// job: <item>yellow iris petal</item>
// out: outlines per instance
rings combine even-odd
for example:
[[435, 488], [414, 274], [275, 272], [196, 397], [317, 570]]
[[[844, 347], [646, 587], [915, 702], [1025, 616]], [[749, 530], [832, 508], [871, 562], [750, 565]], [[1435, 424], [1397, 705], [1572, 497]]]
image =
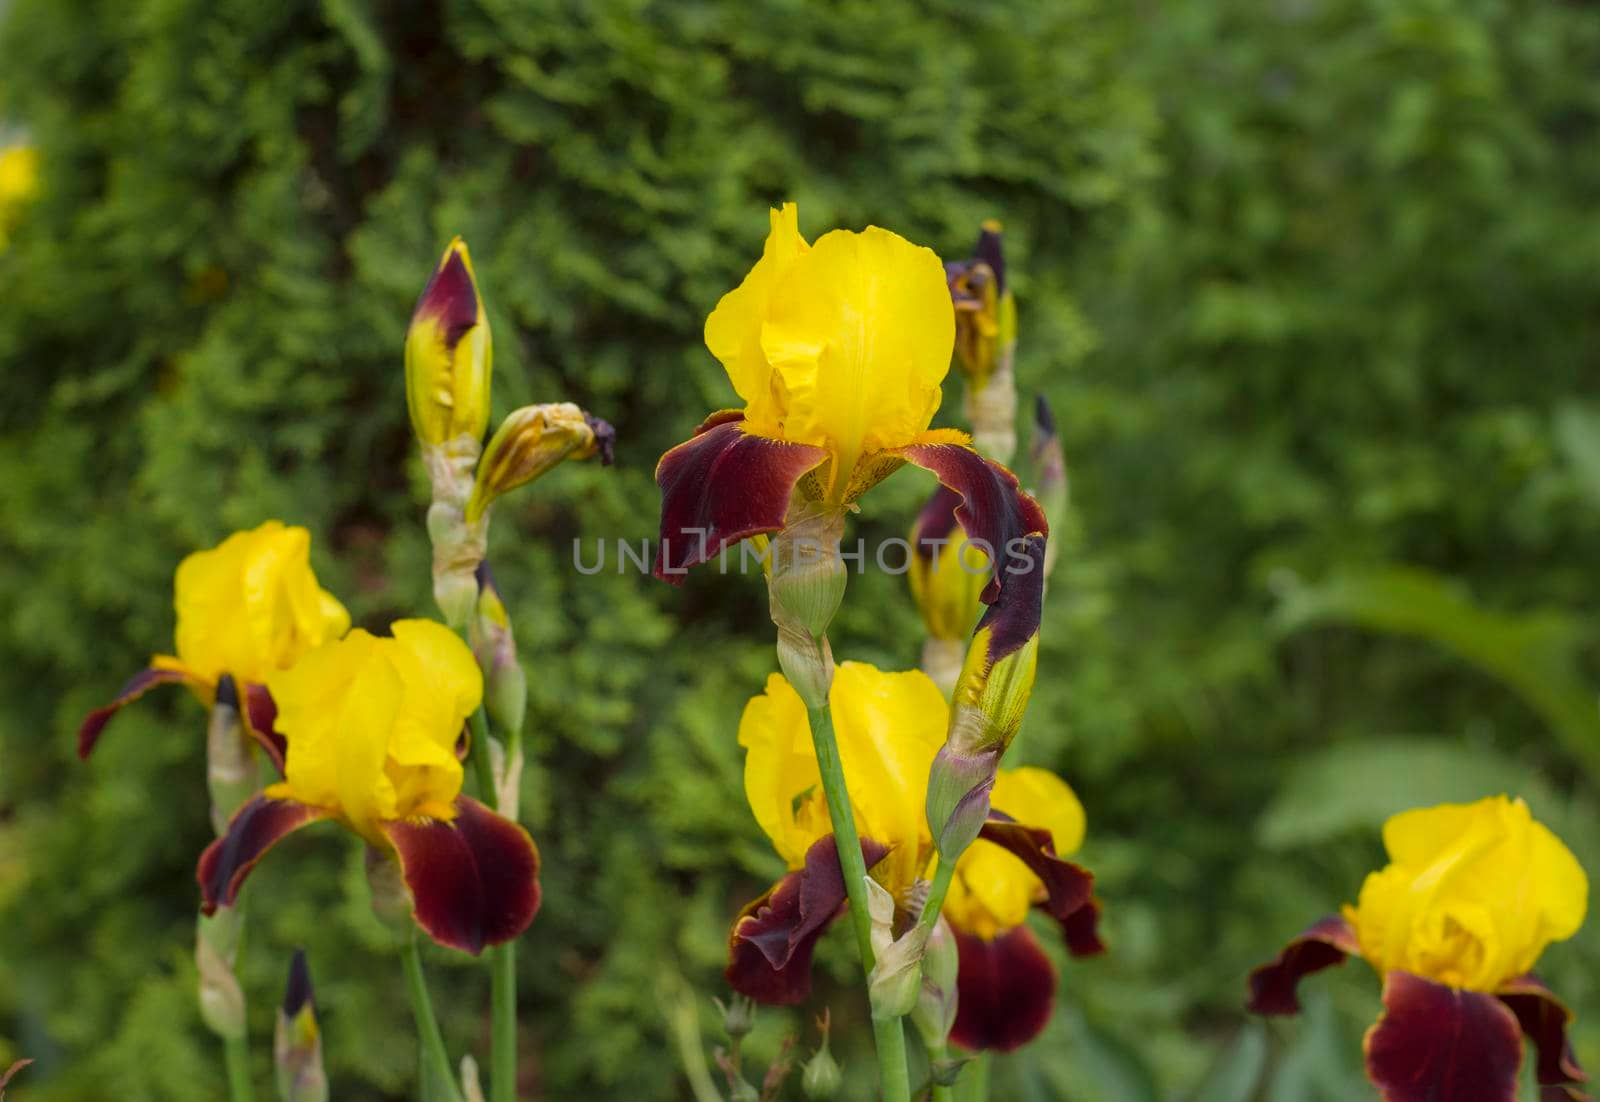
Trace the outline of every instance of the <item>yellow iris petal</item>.
[[775, 378], [761, 347], [761, 329], [776, 282], [793, 261], [810, 248], [798, 230], [797, 204], [784, 203], [780, 209], [770, 211], [770, 229], [762, 255], [738, 287], [724, 295], [706, 321], [704, 336], [708, 349], [722, 363], [736, 392], [747, 403], [743, 414], [751, 431], [776, 438], [780, 436], [782, 419], [780, 383]]
[[306, 529], [271, 520], [252, 530], [233, 534], [215, 548], [188, 555], [179, 566], [175, 580], [176, 648], [182, 664], [213, 684], [225, 672], [244, 682], [264, 682], [269, 672], [287, 668], [308, 651], [348, 630], [349, 616], [341, 604], [318, 585], [309, 563], [310, 536]]
[[[896, 895], [910, 887], [924, 864], [932, 844], [924, 813], [924, 796], [930, 764], [943, 740], [948, 708], [937, 687], [922, 672], [885, 673], [863, 663], [844, 663], [837, 668], [830, 695], [835, 733], [859, 834], [894, 847], [877, 874]], [[806, 710], [798, 694], [780, 674], [768, 678], [766, 693], [749, 701], [740, 725], [739, 742], [747, 751], [745, 777], [747, 798], [759, 823], [789, 867], [798, 869], [810, 844], [831, 832]]]
[[394, 638], [377, 638], [358, 628], [343, 639], [316, 649], [289, 670], [271, 674], [267, 682], [278, 708], [277, 726], [287, 740], [286, 780], [277, 793], [334, 813], [374, 844], [384, 844], [379, 822], [421, 816], [450, 819], [463, 774], [453, 750], [468, 715], [478, 707], [482, 693], [482, 677], [465, 643], [441, 625], [428, 621], [399, 621], [393, 625]]
[[864, 454], [907, 444], [927, 427], [941, 400], [940, 385], [949, 367], [954, 334], [954, 314], [941, 262], [935, 254], [877, 226], [861, 232], [832, 231], [783, 269], [772, 290], [760, 336], [761, 350], [782, 385], [783, 439], [827, 447], [835, 457], [829, 488], [830, 496], [841, 496], [858, 461]]
[[[1023, 924], [1031, 906], [1045, 895], [1043, 883], [1020, 859], [999, 846], [979, 838], [961, 856], [943, 912], [958, 928], [988, 938]], [[1070, 855], [1082, 845], [1086, 821], [1081, 802], [1067, 783], [1046, 769], [1028, 766], [998, 772], [991, 802], [994, 808], [1027, 825], [1049, 829], [1058, 856]]]
[[1392, 863], [1366, 878], [1356, 907], [1344, 911], [1356, 929], [1362, 953], [1381, 974], [1399, 968], [1446, 984], [1491, 992], [1509, 979], [1531, 969], [1548, 943], [1570, 937], [1582, 923], [1587, 907], [1587, 878], [1571, 853], [1548, 829], [1533, 819], [1525, 803], [1500, 796], [1465, 805], [1448, 805], [1405, 812], [1390, 819], [1383, 832]]

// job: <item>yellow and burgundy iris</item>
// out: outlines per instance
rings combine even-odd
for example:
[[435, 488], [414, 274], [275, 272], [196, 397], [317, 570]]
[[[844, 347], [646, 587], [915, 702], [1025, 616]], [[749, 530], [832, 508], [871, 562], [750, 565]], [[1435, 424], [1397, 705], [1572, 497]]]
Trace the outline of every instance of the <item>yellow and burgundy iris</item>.
[[981, 391], [1003, 357], [1015, 343], [1017, 326], [1015, 301], [1007, 281], [1001, 241], [1001, 226], [996, 220], [983, 222], [973, 256], [969, 259], [946, 263], [945, 268], [949, 293], [955, 308], [957, 359], [973, 391]]
[[1524, 1034], [1536, 1046], [1536, 1076], [1548, 1097], [1583, 1098], [1574, 1085], [1585, 1080], [1565, 1036], [1571, 1013], [1531, 972], [1546, 946], [1574, 935], [1585, 919], [1588, 884], [1582, 868], [1564, 844], [1532, 816], [1524, 801], [1497, 796], [1469, 804], [1450, 804], [1404, 812], [1389, 819], [1382, 832], [1391, 863], [1366, 877], [1357, 904], [1314, 924], [1250, 977], [1250, 1008], [1266, 1015], [1298, 1012], [1296, 988], [1302, 977], [1355, 956], [1364, 957], [1382, 978], [1384, 1012], [1364, 1038], [1366, 1071], [1387, 1102], [1448, 1098], [1514, 1102]]
[[[771, 227], [762, 256], [739, 286], [723, 297], [704, 327], [707, 346], [723, 365], [744, 408], [714, 413], [693, 438], [664, 454], [655, 473], [662, 492], [661, 540], [655, 574], [670, 581], [739, 540], [781, 530], [795, 496], [813, 510], [841, 510], [907, 462], [930, 470], [962, 500], [956, 515], [972, 540], [1025, 559], [1034, 540], [1041, 556], [1048, 525], [1036, 503], [1019, 489], [1012, 472], [977, 455], [961, 432], [929, 429], [950, 364], [955, 332], [954, 311], [942, 264], [936, 254], [878, 226], [859, 232], [833, 230], [809, 245], [799, 233], [797, 209], [793, 203], [771, 212]], [[990, 576], [983, 599], [995, 601], [1006, 576], [998, 569]]]
[[489, 421], [492, 374], [492, 336], [467, 246], [458, 236], [451, 241], [417, 303], [405, 340], [405, 360], [408, 408], [416, 436], [423, 445], [436, 447], [463, 436], [480, 446]]
[[538, 854], [526, 830], [460, 793], [463, 772], [456, 752], [468, 716], [480, 706], [483, 680], [471, 651], [451, 630], [429, 620], [396, 621], [392, 637], [376, 637], [360, 629], [309, 654], [290, 670], [273, 674], [267, 683], [278, 708], [277, 725], [287, 742], [285, 778], [239, 809], [225, 834], [204, 851], [197, 872], [206, 912], [232, 904], [247, 874], [267, 850], [292, 831], [321, 819], [334, 819], [398, 862], [413, 901], [413, 918], [436, 942], [472, 953], [520, 935], [539, 907]]
[[[1061, 922], [1074, 953], [1099, 951], [1091, 875], [1059, 856], [1082, 839], [1082, 811], [1067, 785], [1041, 769], [1007, 771], [997, 786], [996, 812], [960, 865], [944, 914], [972, 949], [962, 946], [961, 1000], [973, 1003], [964, 1027], [958, 1015], [957, 1039], [976, 1047], [1015, 1047], [1038, 1033], [1053, 1006], [1054, 971], [1022, 924], [1031, 907], [1041, 906]], [[727, 979], [736, 990], [763, 1003], [790, 1004], [804, 1001], [810, 990], [809, 966], [816, 941], [844, 907], [846, 898], [805, 705], [783, 676], [773, 674], [764, 693], [748, 702], [738, 736], [746, 751], [745, 788], [755, 818], [791, 871], [742, 911], [732, 928]], [[864, 663], [845, 662], [837, 668], [828, 699], [864, 856], [872, 875], [894, 898], [904, 918], [915, 903], [917, 881], [928, 876], [934, 850], [923, 806], [927, 775], [944, 736], [950, 709], [936, 685], [922, 672], [886, 673]]]
[[309, 562], [310, 536], [307, 530], [270, 520], [252, 530], [234, 533], [215, 548], [190, 554], [180, 564], [175, 576], [176, 655], [157, 654], [148, 667], [129, 680], [112, 703], [89, 714], [78, 729], [79, 756], [88, 758], [108, 721], [117, 711], [159, 684], [185, 683], [208, 708], [219, 691], [237, 691], [246, 725], [282, 766], [281, 749], [272, 736], [272, 701], [264, 686], [270, 675], [289, 667], [310, 650], [345, 633], [351, 621], [342, 604], [319, 586]]

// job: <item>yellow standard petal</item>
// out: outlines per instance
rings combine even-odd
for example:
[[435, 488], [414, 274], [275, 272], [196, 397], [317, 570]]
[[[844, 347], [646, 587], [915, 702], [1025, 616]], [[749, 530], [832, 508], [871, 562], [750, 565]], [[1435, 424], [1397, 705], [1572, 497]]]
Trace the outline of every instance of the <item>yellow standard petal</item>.
[[270, 672], [287, 668], [311, 649], [346, 632], [349, 615], [338, 601], [319, 587], [309, 562], [309, 531], [271, 520], [252, 530], [233, 534], [216, 548], [189, 555], [180, 565], [175, 578], [176, 646], [181, 664], [213, 684], [224, 672], [243, 682], [264, 682]]
[[396, 621], [393, 638], [377, 638], [360, 629], [312, 652], [290, 670], [273, 674], [267, 682], [278, 708], [277, 726], [287, 741], [286, 781], [268, 792], [331, 811], [374, 845], [386, 845], [380, 822], [422, 816], [448, 819], [462, 783], [462, 770], [453, 750], [468, 715], [480, 705], [483, 681], [469, 649], [451, 631], [432, 621]]
[[[902, 897], [925, 865], [932, 843], [923, 812], [923, 798], [929, 766], [943, 739], [948, 707], [936, 686], [922, 672], [886, 673], [864, 663], [844, 663], [837, 668], [830, 693], [834, 728], [859, 834], [891, 846], [891, 855], [876, 869], [877, 878], [893, 893]], [[766, 692], [748, 702], [738, 736], [746, 751], [746, 794], [759, 824], [791, 869], [801, 867], [808, 846], [831, 832], [806, 709], [798, 694], [780, 674], [769, 676]]]
[[[999, 934], [1023, 924], [1031, 907], [1046, 897], [1043, 883], [1020, 859], [999, 846], [980, 838], [961, 854], [944, 908], [944, 915], [961, 930], [991, 939]], [[1049, 829], [1058, 856], [1067, 856], [1082, 845], [1086, 820], [1080, 800], [1066, 782], [1048, 770], [1029, 766], [998, 772], [991, 805], [1022, 824]]]
[[941, 398], [940, 385], [949, 368], [954, 335], [954, 315], [941, 263], [934, 253], [882, 228], [870, 227], [862, 232], [832, 231], [786, 267], [772, 289], [760, 338], [761, 348], [782, 390], [782, 439], [827, 447], [834, 457], [826, 492], [831, 499], [842, 499], [858, 460], [875, 451], [908, 444], [928, 426]]
[[710, 351], [722, 363], [736, 392], [745, 402], [744, 418], [750, 430], [766, 436], [779, 437], [783, 415], [781, 382], [774, 375], [761, 346], [761, 332], [775, 284], [792, 262], [810, 248], [798, 230], [797, 204], [785, 202], [780, 209], [770, 211], [770, 229], [762, 255], [738, 287], [724, 295], [707, 320], [703, 336]]
[[1586, 914], [1588, 879], [1569, 850], [1545, 827], [1533, 819], [1524, 801], [1498, 796], [1472, 803], [1413, 810], [1394, 816], [1384, 826], [1384, 840], [1392, 863], [1366, 878], [1356, 906], [1345, 911], [1356, 930], [1363, 954], [1381, 975], [1397, 968], [1452, 986], [1489, 992], [1532, 968], [1546, 945], [1575, 934]]

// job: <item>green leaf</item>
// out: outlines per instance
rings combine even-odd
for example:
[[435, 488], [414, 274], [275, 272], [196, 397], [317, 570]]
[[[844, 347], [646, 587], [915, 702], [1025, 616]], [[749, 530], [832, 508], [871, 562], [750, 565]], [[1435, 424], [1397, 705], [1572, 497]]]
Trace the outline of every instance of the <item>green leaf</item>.
[[1600, 777], [1600, 697], [1579, 673], [1578, 652], [1585, 635], [1578, 620], [1563, 610], [1544, 609], [1522, 614], [1499, 613], [1479, 606], [1460, 586], [1422, 569], [1396, 566], [1341, 574], [1317, 583], [1293, 582], [1283, 591], [1275, 622], [1286, 633], [1325, 623], [1344, 623], [1390, 634], [1413, 636], [1433, 642], [1503, 682], [1539, 714], [1567, 751]]
[[1263, 1028], [1257, 1023], [1250, 1023], [1239, 1033], [1234, 1041], [1220, 1057], [1194, 1095], [1193, 1102], [1246, 1102], [1253, 1097], [1265, 1069], [1267, 1053], [1267, 1045]]
[[1360, 831], [1375, 832], [1388, 817], [1405, 809], [1448, 802], [1466, 802], [1501, 793], [1525, 798], [1538, 816], [1559, 807], [1563, 802], [1531, 769], [1492, 751], [1466, 747], [1440, 737], [1392, 736], [1342, 742], [1298, 760], [1258, 821], [1256, 831], [1260, 844], [1274, 851], [1315, 844], [1340, 835]]

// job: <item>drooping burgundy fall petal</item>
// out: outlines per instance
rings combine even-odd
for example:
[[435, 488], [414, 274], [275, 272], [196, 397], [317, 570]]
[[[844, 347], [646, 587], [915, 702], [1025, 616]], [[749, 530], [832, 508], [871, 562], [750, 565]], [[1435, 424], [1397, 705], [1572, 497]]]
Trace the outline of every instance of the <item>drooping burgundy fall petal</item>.
[[688, 568], [710, 560], [726, 547], [751, 536], [781, 530], [795, 483], [828, 457], [821, 447], [784, 442], [746, 433], [739, 411], [724, 411], [707, 419], [692, 438], [667, 452], [658, 463], [655, 476], [662, 494], [660, 539], [653, 572], [657, 578], [679, 585]]
[[1359, 946], [1354, 930], [1342, 916], [1331, 915], [1323, 918], [1292, 939], [1274, 960], [1253, 970], [1248, 978], [1250, 997], [1247, 1006], [1252, 1012], [1269, 1015], [1289, 1015], [1301, 1010], [1296, 991], [1299, 981], [1307, 975], [1344, 962], [1347, 957], [1359, 955]]
[[[1011, 582], [1034, 574], [1041, 590], [1043, 581], [1038, 562], [1030, 564], [1029, 537], [1038, 537], [1040, 563], [1044, 540], [1049, 532], [1048, 522], [1037, 502], [1022, 490], [1015, 475], [1000, 464], [986, 459], [968, 446], [951, 443], [923, 443], [887, 450], [883, 455], [900, 457], [935, 474], [941, 484], [960, 496], [961, 503], [954, 512], [969, 541], [988, 550], [995, 570], [980, 599], [992, 606]], [[1031, 626], [1021, 625], [1024, 639], [1038, 631], [1037, 609]]]
[[287, 745], [285, 737], [275, 729], [277, 710], [274, 701], [265, 685], [246, 683], [244, 687], [244, 708], [240, 711], [248, 733], [268, 756], [281, 776], [285, 774], [285, 764]]
[[311, 823], [329, 817], [329, 812], [287, 799], [273, 799], [258, 795], [243, 805], [230, 820], [226, 833], [211, 843], [201, 855], [197, 868], [197, 878], [202, 894], [202, 911], [209, 916], [220, 906], [232, 906], [247, 875], [264, 854], [285, 836]]
[[540, 906], [539, 855], [531, 838], [522, 827], [467, 796], [458, 796], [454, 805], [458, 814], [453, 821], [406, 820], [383, 823], [383, 831], [396, 848], [404, 880], [413, 897], [413, 918], [436, 943], [477, 955], [484, 947], [512, 940], [529, 927]]
[[1053, 967], [1029, 928], [1022, 925], [991, 940], [954, 930], [959, 957], [957, 1016], [949, 1039], [966, 1049], [1012, 1051], [1035, 1038], [1045, 1027], [1053, 1010], [1057, 978]]
[[1094, 879], [1093, 875], [1080, 866], [1057, 856], [1050, 830], [1028, 826], [1011, 820], [1002, 813], [993, 813], [980, 829], [979, 838], [1000, 846], [1020, 859], [1044, 884], [1048, 896], [1042, 908], [1063, 924], [1091, 903]]
[[1528, 974], [1507, 982], [1495, 995], [1512, 1010], [1526, 1036], [1535, 1046], [1537, 1057], [1536, 1074], [1547, 1100], [1560, 1099], [1582, 1102], [1588, 1097], [1572, 1084], [1587, 1082], [1587, 1076], [1577, 1062], [1567, 1035], [1572, 1013], [1536, 976]]
[[1099, 955], [1106, 951], [1106, 946], [1098, 933], [1098, 924], [1102, 908], [1100, 901], [1092, 896], [1083, 905], [1059, 920], [1065, 943], [1072, 956], [1079, 957]]
[[138, 699], [151, 689], [163, 684], [197, 683], [197, 679], [185, 670], [151, 667], [141, 671], [128, 680], [110, 704], [90, 712], [81, 723], [78, 733], [78, 757], [86, 760], [91, 754], [107, 723], [120, 709]]
[[1515, 1102], [1517, 1073], [1522, 1057], [1522, 1039], [1518, 1021], [1509, 1007], [1494, 995], [1448, 987], [1402, 971], [1391, 971], [1385, 979], [1383, 998], [1385, 1012], [1364, 1037], [1367, 1074], [1387, 1102]]
[[[802, 868], [786, 875], [766, 893], [745, 907], [735, 921], [730, 935], [729, 962], [724, 975], [734, 990], [767, 1005], [793, 1005], [804, 1001], [811, 991], [810, 967], [815, 944], [828, 925], [842, 912], [847, 896], [834, 839], [831, 833], [809, 847]], [[890, 847], [865, 837], [860, 841], [864, 860], [869, 869], [886, 856]]]

